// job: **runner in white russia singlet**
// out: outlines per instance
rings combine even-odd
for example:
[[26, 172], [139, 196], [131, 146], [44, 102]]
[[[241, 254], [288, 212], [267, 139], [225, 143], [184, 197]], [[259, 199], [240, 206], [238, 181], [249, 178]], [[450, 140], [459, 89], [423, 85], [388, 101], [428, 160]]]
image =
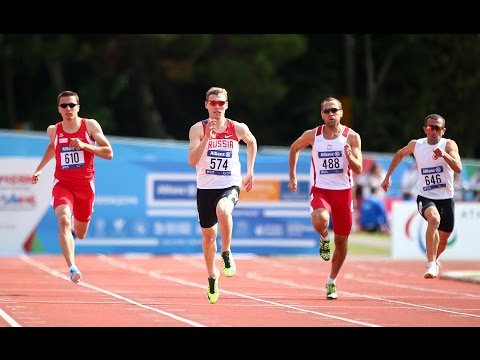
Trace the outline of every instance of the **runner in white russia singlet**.
[[427, 138], [422, 138], [417, 140], [414, 151], [414, 155], [417, 163], [419, 176], [419, 189], [418, 194], [427, 198], [435, 200], [449, 199], [453, 198], [454, 192], [453, 180], [454, 178], [454, 172], [446, 162], [443, 157], [436, 157], [433, 152], [434, 149], [438, 147], [444, 150], [448, 139], [442, 138], [440, 140], [437, 144], [431, 145], [427, 143]]
[[[196, 167], [197, 175], [197, 189], [221, 189], [233, 186], [241, 186], [242, 179], [241, 174], [241, 164], [239, 158], [239, 140], [235, 131], [233, 122], [226, 118], [226, 127], [225, 132], [217, 133], [215, 138], [210, 138], [206, 148], [199, 162]], [[204, 137], [206, 134], [206, 126], [208, 123], [208, 119], [202, 121], [204, 132]]]
[[350, 129], [345, 126], [341, 134], [335, 139], [329, 140], [324, 138], [323, 133], [323, 125], [316, 128], [315, 139], [312, 148], [312, 160], [310, 170], [310, 175], [311, 185], [319, 188], [335, 190], [340, 190], [352, 188], [353, 182], [352, 171], [345, 156], [344, 147], [347, 142], [348, 134]]

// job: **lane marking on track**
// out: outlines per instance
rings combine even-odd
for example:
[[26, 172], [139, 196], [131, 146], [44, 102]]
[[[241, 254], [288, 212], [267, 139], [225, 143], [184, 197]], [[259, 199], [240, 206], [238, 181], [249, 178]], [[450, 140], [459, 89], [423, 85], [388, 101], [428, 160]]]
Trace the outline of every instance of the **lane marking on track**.
[[[381, 325], [365, 322], [355, 320], [315, 311], [284, 304], [255, 297], [235, 292], [224, 290], [222, 290], [222, 294], [224, 293], [242, 298], [264, 303], [293, 310], [304, 313], [312, 314], [327, 318], [335, 319], [341, 321], [357, 325], [360, 325], [368, 327], [382, 327]], [[134, 265], [131, 265], [122, 261], [108, 257], [104, 255], [100, 255], [100, 259], [114, 266], [127, 270], [150, 276], [158, 279], [165, 280], [184, 285], [199, 288], [204, 288], [205, 284], [200, 284], [174, 277], [162, 274], [157, 271], [150, 271]]]
[[[151, 307], [112, 292], [89, 284], [83, 281], [75, 285], [82, 286], [90, 289], [94, 291], [100, 292], [110, 296], [145, 309], [158, 313], [173, 319], [190, 325], [194, 327], [206, 327], [206, 325], [181, 317], [169, 312], [163, 311], [153, 307]], [[26, 255], [22, 255], [20, 258], [27, 263], [54, 276], [65, 280], [70, 282], [71, 281], [69, 277], [37, 261]]]
[[[363, 298], [385, 302], [403, 305], [431, 310], [470, 317], [480, 318], [480, 315], [454, 311], [440, 308], [433, 307], [422, 305], [406, 302], [378, 297], [356, 293], [341, 291], [341, 294], [350, 296]], [[248, 273], [247, 276], [257, 280], [277, 284], [289, 286], [297, 288], [302, 288], [312, 290], [318, 290], [318, 287], [307, 286], [291, 281], [287, 281], [270, 277], [264, 277], [258, 274], [254, 273]], [[390, 283], [377, 281], [374, 282], [370, 281], [364, 281], [360, 279], [353, 279], [356, 281], [366, 283], [375, 283], [377, 284], [381, 283], [384, 285], [390, 285]], [[405, 285], [406, 286], [397, 286], [402, 288], [411, 289], [415, 289], [414, 287]], [[451, 294], [451, 292], [435, 291], [447, 294]], [[424, 290], [419, 288], [418, 290]]]
[[[394, 288], [411, 289], [427, 292], [448, 295], [452, 296], [452, 290], [443, 290], [427, 288], [418, 286], [414, 286], [409, 284], [401, 284], [383, 281], [381, 280], [376, 280], [359, 278], [349, 273], [344, 276], [347, 278], [358, 282], [365, 283], [380, 285]], [[474, 298], [479, 298], [480, 300], [480, 295], [468, 293], [458, 293], [457, 291], [456, 295]], [[430, 281], [437, 281], [435, 280], [429, 280], [421, 279], [427, 282]]]
[[[374, 266], [361, 264], [354, 264], [355, 268], [345, 272], [344, 278], [364, 283], [376, 284], [389, 287], [396, 288], [414, 289], [420, 291], [449, 295], [452, 294], [451, 290], [441, 290], [418, 286], [408, 285], [389, 282], [358, 277], [359, 276], [354, 275], [356, 269], [360, 269], [363, 271], [368, 271], [379, 274], [384, 274], [386, 277], [391, 276], [405, 276], [405, 273], [397, 270], [393, 271], [388, 269], [384, 270]], [[268, 258], [260, 260], [273, 269], [273, 267], [288, 271], [293, 271], [299, 274], [305, 274], [318, 275], [318, 271], [310, 268], [291, 264], [286, 264], [282, 263], [277, 260], [272, 260]], [[480, 295], [462, 292], [463, 293], [455, 293], [458, 295], [475, 298], [480, 298]], [[422, 280], [425, 280], [422, 275]]]
[[0, 317], [4, 319], [11, 327], [23, 327], [17, 322], [3, 310], [0, 307]]

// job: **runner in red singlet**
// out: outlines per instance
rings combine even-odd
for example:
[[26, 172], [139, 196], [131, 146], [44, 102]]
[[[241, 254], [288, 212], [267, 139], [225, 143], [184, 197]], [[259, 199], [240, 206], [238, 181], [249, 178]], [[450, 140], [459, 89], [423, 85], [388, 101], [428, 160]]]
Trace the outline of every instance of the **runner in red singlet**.
[[[110, 160], [113, 158], [113, 150], [100, 125], [96, 120], [79, 117], [78, 113], [80, 108], [79, 97], [77, 93], [70, 91], [64, 91], [57, 96], [58, 111], [62, 117], [62, 121], [48, 127], [47, 132], [49, 142], [44, 155], [32, 177], [32, 183], [36, 184], [43, 169], [50, 160], [55, 157], [56, 163], [52, 193], [52, 205], [58, 220], [59, 230], [59, 242], [70, 272], [70, 278], [74, 283], [78, 283], [82, 276], [75, 263], [75, 258], [74, 254], [75, 246], [73, 231], [79, 239], [83, 239], [87, 232], [93, 211], [95, 195], [94, 172], [95, 174], [94, 155]], [[74, 225], [71, 223], [73, 213]]]

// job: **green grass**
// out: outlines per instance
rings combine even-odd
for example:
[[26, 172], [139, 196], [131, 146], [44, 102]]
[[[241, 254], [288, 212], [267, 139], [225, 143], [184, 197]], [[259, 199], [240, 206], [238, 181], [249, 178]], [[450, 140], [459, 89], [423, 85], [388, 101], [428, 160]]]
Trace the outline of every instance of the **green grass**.
[[383, 256], [388, 257], [392, 254], [390, 248], [380, 247], [372, 245], [368, 245], [353, 243], [349, 243], [348, 252], [349, 255], [356, 255], [379, 256]]
[[[391, 254], [391, 239], [389, 234], [378, 233], [364, 232], [355, 232], [350, 235], [349, 240], [349, 247], [348, 254], [351, 255], [376, 256], [382, 256], [389, 257]], [[332, 251], [334, 247], [333, 245]]]

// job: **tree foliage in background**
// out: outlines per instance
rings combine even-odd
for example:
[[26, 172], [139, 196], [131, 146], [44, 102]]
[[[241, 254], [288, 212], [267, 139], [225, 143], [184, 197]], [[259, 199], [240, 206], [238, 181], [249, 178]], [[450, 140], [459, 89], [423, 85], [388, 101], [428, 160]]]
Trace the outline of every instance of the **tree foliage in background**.
[[212, 86], [225, 87], [229, 93], [229, 109], [226, 116], [247, 123], [257, 138], [259, 146], [288, 146], [305, 130], [321, 123], [320, 104], [325, 97], [334, 96], [342, 100], [345, 107], [345, 121], [361, 134], [363, 150], [375, 152], [393, 152], [411, 139], [424, 136], [422, 129], [423, 119], [427, 114], [438, 113], [447, 119], [447, 136], [459, 142], [462, 157], [480, 158], [480, 144], [474, 136], [480, 129], [476, 116], [479, 112], [480, 75], [477, 70], [480, 59], [480, 37], [475, 34], [448, 35], [420, 34], [0, 34], [0, 127], [8, 129], [21, 128], [43, 131], [51, 124], [60, 119], [56, 106], [56, 96], [63, 90], [69, 89], [79, 93], [82, 107], [80, 114], [97, 119], [109, 135], [187, 140], [190, 125], [207, 116], [204, 104], [206, 90]]

